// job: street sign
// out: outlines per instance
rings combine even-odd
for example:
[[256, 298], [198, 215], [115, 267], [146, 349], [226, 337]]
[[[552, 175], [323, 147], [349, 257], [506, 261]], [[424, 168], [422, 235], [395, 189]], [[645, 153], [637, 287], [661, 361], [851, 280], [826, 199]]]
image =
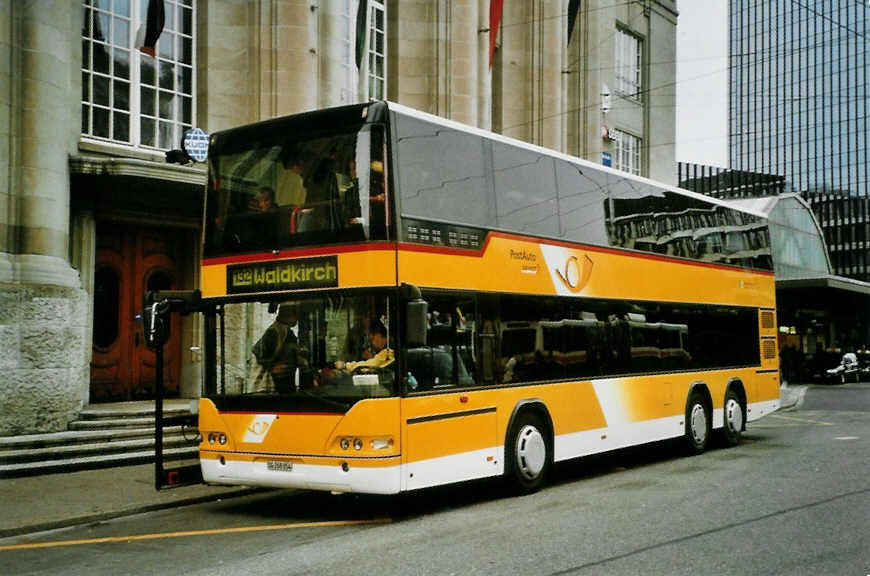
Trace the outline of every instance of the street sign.
[[196, 162], [206, 162], [208, 151], [208, 144], [209, 138], [206, 132], [199, 128], [194, 128], [185, 132], [183, 139], [183, 148], [190, 158]]

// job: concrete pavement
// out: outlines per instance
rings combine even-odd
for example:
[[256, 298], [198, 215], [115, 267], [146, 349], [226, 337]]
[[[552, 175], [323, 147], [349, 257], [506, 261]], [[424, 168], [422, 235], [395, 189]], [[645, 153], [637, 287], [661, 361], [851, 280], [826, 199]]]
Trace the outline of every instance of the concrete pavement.
[[215, 487], [203, 485], [188, 486], [159, 491], [154, 489], [154, 464], [148, 464], [27, 477], [0, 480], [0, 500], [3, 512], [0, 516], [0, 538], [94, 522], [150, 511], [249, 494], [256, 490], [245, 487]]

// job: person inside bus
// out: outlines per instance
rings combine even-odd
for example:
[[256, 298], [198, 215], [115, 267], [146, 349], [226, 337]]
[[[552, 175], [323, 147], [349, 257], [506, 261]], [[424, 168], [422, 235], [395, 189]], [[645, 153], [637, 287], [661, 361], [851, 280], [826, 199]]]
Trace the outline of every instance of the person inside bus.
[[281, 162], [283, 169], [279, 171], [277, 181], [278, 191], [276, 197], [276, 203], [280, 206], [301, 206], [306, 202], [307, 194], [303, 178], [304, 166], [304, 161], [300, 152], [293, 146], [288, 146], [281, 158]]
[[334, 160], [328, 156], [319, 160], [310, 175], [304, 182], [306, 193], [305, 203], [296, 228], [296, 232], [328, 231], [337, 229], [337, 220], [335, 212], [338, 207], [338, 189], [334, 166]]
[[370, 224], [370, 236], [373, 238], [386, 238], [386, 196], [384, 182], [383, 163], [379, 161], [372, 161], [371, 166], [371, 176], [369, 196]]
[[347, 356], [367, 360], [373, 356], [370, 344], [370, 337], [372, 320], [367, 314], [358, 314], [355, 319], [347, 334], [345, 348]]
[[250, 204], [250, 209], [259, 212], [271, 212], [277, 210], [278, 206], [275, 200], [275, 192], [272, 188], [264, 186], [259, 191]]
[[345, 370], [352, 372], [359, 368], [382, 368], [388, 366], [394, 362], [395, 358], [393, 350], [388, 347], [388, 335], [386, 327], [381, 322], [377, 321], [372, 324], [369, 331], [369, 340], [372, 356], [367, 359], [356, 361], [345, 362], [340, 360], [335, 362], [335, 367], [340, 370]]
[[288, 302], [279, 305], [277, 317], [254, 345], [252, 350], [259, 364], [270, 372], [275, 386], [275, 390], [279, 393], [289, 393], [295, 391], [300, 383], [309, 380], [310, 372], [307, 359], [307, 351], [300, 345], [300, 341], [297, 304]]

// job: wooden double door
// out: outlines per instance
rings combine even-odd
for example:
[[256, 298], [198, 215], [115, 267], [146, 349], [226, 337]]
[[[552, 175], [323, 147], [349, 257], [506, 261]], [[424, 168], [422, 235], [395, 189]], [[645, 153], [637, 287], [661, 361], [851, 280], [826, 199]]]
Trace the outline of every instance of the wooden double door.
[[[93, 315], [93, 341], [90, 394], [91, 403], [154, 398], [155, 353], [145, 345], [143, 324], [141, 317], [146, 293], [150, 290], [179, 289], [180, 252], [184, 239], [183, 235], [170, 229], [145, 228], [129, 225], [97, 223]], [[171, 318], [170, 337], [164, 349], [164, 387], [168, 396], [178, 395], [179, 386], [181, 349], [180, 321], [176, 313]]]

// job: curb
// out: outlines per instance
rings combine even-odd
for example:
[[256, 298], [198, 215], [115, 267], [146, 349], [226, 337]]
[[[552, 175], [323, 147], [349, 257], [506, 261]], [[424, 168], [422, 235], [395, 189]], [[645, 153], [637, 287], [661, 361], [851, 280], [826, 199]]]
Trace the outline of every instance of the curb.
[[103, 512], [90, 515], [86, 515], [12, 528], [0, 529], [0, 539], [30, 534], [120, 518], [165, 509], [182, 507], [220, 500], [245, 496], [271, 490], [267, 488], [245, 488], [237, 491], [233, 491], [216, 495], [206, 495], [168, 502], [135, 506], [121, 510]]
[[798, 385], [796, 386], [782, 386], [780, 390], [780, 399], [781, 401], [779, 411], [790, 411], [797, 410], [803, 402], [808, 386], [804, 385]]

